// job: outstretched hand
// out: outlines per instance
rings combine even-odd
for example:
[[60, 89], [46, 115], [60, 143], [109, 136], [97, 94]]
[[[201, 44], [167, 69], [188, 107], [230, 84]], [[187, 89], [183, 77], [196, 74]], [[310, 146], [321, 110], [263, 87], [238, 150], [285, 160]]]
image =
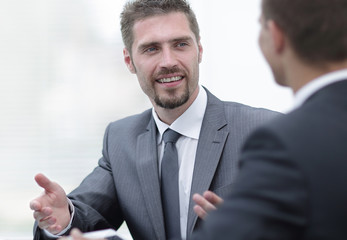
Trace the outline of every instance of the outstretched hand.
[[30, 202], [30, 208], [34, 211], [33, 215], [38, 224], [41, 229], [45, 229], [51, 233], [56, 234], [60, 233], [63, 229], [67, 227], [70, 221], [70, 215], [69, 206], [66, 194], [63, 188], [58, 184], [49, 180], [45, 175], [41, 174], [36, 174], [35, 179], [36, 183], [45, 190], [41, 195]]
[[202, 194], [204, 195], [197, 194], [197, 193], [193, 195], [193, 200], [194, 200], [196, 204], [194, 207], [194, 211], [201, 219], [205, 219], [209, 212], [216, 210], [219, 205], [223, 203], [223, 199], [221, 198], [216, 194], [210, 191], [206, 191]]

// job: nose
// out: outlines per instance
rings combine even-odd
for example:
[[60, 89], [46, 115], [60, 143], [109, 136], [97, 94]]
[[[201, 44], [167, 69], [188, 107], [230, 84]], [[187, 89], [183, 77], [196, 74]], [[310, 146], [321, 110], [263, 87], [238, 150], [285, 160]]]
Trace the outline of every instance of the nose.
[[175, 66], [177, 66], [177, 57], [173, 50], [169, 48], [163, 48], [162, 50], [160, 63], [160, 67], [165, 68], [171, 68]]

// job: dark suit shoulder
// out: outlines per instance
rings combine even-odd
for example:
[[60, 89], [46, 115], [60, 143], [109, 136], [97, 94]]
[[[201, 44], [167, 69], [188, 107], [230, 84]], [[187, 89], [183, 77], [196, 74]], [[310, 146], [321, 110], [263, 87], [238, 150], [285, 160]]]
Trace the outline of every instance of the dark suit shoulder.
[[[341, 143], [347, 141], [346, 135], [347, 131], [345, 126], [347, 119], [347, 113], [340, 103], [332, 102], [328, 102], [324, 97], [316, 96], [305, 103], [300, 107], [282, 116], [277, 117], [258, 128], [250, 138], [257, 136], [261, 139], [266, 139], [270, 136], [276, 139], [277, 143], [285, 147], [295, 161], [301, 164], [309, 164], [304, 168], [309, 170], [312, 162], [318, 163], [321, 159], [323, 165], [324, 160], [324, 156], [330, 159], [329, 165], [334, 159], [343, 162], [347, 152], [342, 151], [341, 145], [335, 143]], [[338, 152], [340, 154], [330, 154]], [[323, 149], [325, 151], [319, 151]]]
[[[291, 111], [284, 116], [277, 118], [265, 125], [266, 128], [275, 132], [279, 135], [289, 138], [291, 136], [300, 139], [308, 138], [319, 139], [318, 135], [322, 134], [321, 139], [326, 139], [327, 137], [326, 133], [330, 132], [341, 132], [341, 129], [345, 129], [345, 124], [347, 121], [347, 113], [346, 109], [347, 103], [346, 97], [347, 89], [347, 80], [332, 84], [316, 92], [300, 107]], [[312, 143], [312, 140], [308, 141]]]
[[[325, 130], [321, 131], [321, 130], [326, 128], [327, 121], [331, 116], [324, 108], [323, 106], [314, 106], [310, 104], [305, 104], [299, 108], [288, 113], [284, 115], [278, 117], [268, 122], [261, 127], [263, 128], [258, 130], [271, 132], [276, 135], [283, 140], [287, 139], [288, 143], [299, 143], [294, 139], [299, 139], [304, 140], [307, 136], [308, 140], [312, 138], [312, 134], [319, 134], [319, 132], [325, 132]], [[339, 121], [337, 119], [337, 124]]]

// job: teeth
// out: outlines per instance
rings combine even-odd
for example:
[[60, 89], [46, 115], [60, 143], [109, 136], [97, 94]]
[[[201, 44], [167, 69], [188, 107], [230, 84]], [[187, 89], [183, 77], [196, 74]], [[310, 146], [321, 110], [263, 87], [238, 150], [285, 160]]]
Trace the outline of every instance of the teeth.
[[167, 83], [177, 81], [182, 79], [182, 77], [180, 76], [175, 76], [177, 77], [167, 78], [163, 78], [159, 80], [161, 83]]

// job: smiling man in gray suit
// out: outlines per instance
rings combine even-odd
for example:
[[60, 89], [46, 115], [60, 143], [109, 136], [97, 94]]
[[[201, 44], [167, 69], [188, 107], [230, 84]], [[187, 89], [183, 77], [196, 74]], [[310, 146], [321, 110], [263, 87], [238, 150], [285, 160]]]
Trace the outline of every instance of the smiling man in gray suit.
[[[136, 74], [141, 88], [151, 101], [153, 108], [139, 114], [111, 123], [107, 128], [104, 139], [103, 155], [94, 171], [82, 182], [80, 186], [66, 197], [63, 188], [39, 173], [35, 178], [38, 184], [45, 189], [45, 193], [29, 203], [36, 219], [35, 239], [45, 239], [59, 235], [69, 234], [70, 229], [75, 227], [84, 232], [107, 228], [117, 229], [125, 220], [134, 239], [171, 239], [165, 226], [169, 223], [164, 214], [161, 193], [161, 163], [164, 153], [163, 133], [169, 128], [181, 134], [175, 146], [177, 150], [179, 171], [177, 180], [179, 209], [178, 210], [179, 238], [187, 239], [200, 221], [193, 210], [192, 193], [202, 193], [209, 189], [223, 198], [230, 190], [237, 171], [237, 162], [239, 149], [244, 140], [254, 128], [278, 114], [271, 111], [253, 108], [237, 103], [220, 101], [206, 89], [199, 85], [199, 64], [202, 58], [203, 50], [200, 40], [199, 29], [195, 16], [187, 2], [183, 0], [138, 0], [127, 3], [121, 16], [121, 26], [124, 43], [124, 60], [131, 73]], [[173, 205], [164, 211], [173, 210]]]

